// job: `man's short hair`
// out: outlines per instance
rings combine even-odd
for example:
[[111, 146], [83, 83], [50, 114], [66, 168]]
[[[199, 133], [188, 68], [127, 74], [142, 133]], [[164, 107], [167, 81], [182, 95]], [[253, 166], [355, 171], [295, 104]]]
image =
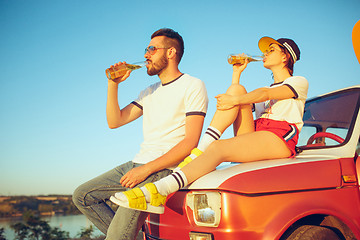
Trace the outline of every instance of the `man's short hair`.
[[167, 28], [163, 28], [158, 30], [152, 34], [151, 39], [152, 39], [155, 37], [161, 36], [165, 36], [166, 38], [164, 42], [166, 46], [164, 47], [173, 47], [176, 49], [177, 55], [177, 62], [180, 63], [182, 57], [184, 52], [184, 43], [183, 39], [179, 33], [171, 29]]

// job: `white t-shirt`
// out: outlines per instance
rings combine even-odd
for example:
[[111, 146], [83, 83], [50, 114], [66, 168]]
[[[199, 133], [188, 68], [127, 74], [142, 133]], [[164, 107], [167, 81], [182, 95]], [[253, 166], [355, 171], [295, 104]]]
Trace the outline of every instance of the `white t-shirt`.
[[208, 101], [207, 93], [205, 85], [202, 81], [187, 74], [183, 74], [182, 76], [164, 85], [160, 82], [153, 84], [141, 92], [138, 97], [133, 103], [143, 110], [143, 132], [144, 140], [138, 153], [132, 161], [138, 163], [145, 164], [161, 156], [167, 152], [185, 138], [185, 122], [186, 116], [193, 115], [201, 115], [205, 116], [207, 111]]
[[308, 87], [308, 81], [304, 77], [298, 76], [293, 76], [288, 78], [283, 82], [271, 85], [270, 88], [278, 87], [283, 85], [287, 85], [294, 93], [295, 97], [291, 99], [277, 100], [270, 100], [260, 103], [255, 104], [255, 108], [256, 118], [264, 118], [281, 121], [286, 121], [295, 124], [300, 131], [303, 125], [302, 117], [303, 118], [305, 102], [307, 97]]

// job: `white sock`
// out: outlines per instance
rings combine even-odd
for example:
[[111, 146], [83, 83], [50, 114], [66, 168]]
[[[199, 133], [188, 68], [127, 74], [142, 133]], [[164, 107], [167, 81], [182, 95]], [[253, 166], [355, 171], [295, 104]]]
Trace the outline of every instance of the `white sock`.
[[[219, 140], [222, 134], [219, 130], [211, 126], [209, 126], [206, 131], [201, 140], [197, 148], [203, 152], [206, 150], [206, 149], [213, 141], [218, 140]], [[194, 159], [193, 157], [192, 159]]]
[[166, 196], [172, 193], [177, 191], [182, 188], [188, 185], [188, 182], [185, 174], [180, 170], [178, 171], [173, 173], [155, 182], [154, 183], [157, 188], [158, 192], [162, 195]]
[[[220, 139], [222, 133], [217, 129], [215, 127], [209, 126], [206, 131], [202, 138], [201, 138], [200, 142], [197, 147], [201, 152], [204, 152], [211, 143], [216, 140]], [[192, 153], [188, 156], [193, 160], [198, 157], [198, 156]], [[173, 172], [177, 172], [181, 168], [177, 167], [173, 170]]]
[[[173, 173], [155, 182], [154, 183], [158, 191], [161, 195], [166, 196], [172, 193], [177, 191], [182, 188], [188, 185], [188, 182], [185, 174], [180, 170], [178, 171]], [[117, 192], [119, 193], [115, 193], [115, 197], [120, 200], [123, 201], [127, 201], [127, 198], [123, 192]], [[144, 194], [145, 198], [147, 202], [150, 202], [150, 194], [144, 186], [140, 188]]]

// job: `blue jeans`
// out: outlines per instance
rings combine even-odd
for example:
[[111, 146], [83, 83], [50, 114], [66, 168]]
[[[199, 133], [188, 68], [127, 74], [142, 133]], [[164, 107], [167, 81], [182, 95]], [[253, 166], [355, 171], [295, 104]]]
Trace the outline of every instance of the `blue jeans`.
[[[77, 208], [101, 231], [106, 235], [107, 235], [106, 240], [116, 240], [125, 239], [123, 240], [135, 239], [146, 218], [148, 213], [121, 207], [118, 207], [115, 213], [109, 205], [109, 198], [117, 192], [129, 190], [121, 185], [120, 184], [120, 178], [130, 170], [141, 165], [131, 162], [127, 162], [79, 186], [73, 193], [73, 201]], [[171, 170], [165, 169], [151, 175], [144, 181], [137, 186], [142, 186], [149, 182], [154, 182], [170, 174]]]

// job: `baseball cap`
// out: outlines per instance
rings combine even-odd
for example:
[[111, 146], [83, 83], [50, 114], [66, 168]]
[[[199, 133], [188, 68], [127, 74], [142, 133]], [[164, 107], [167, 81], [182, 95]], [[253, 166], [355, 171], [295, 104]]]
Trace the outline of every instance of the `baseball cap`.
[[263, 37], [259, 40], [258, 44], [259, 48], [262, 52], [264, 52], [268, 49], [271, 44], [276, 44], [280, 45], [284, 47], [288, 50], [294, 61], [294, 63], [299, 60], [300, 60], [300, 50], [297, 45], [293, 40], [285, 38], [281, 38], [276, 40], [270, 37]]

